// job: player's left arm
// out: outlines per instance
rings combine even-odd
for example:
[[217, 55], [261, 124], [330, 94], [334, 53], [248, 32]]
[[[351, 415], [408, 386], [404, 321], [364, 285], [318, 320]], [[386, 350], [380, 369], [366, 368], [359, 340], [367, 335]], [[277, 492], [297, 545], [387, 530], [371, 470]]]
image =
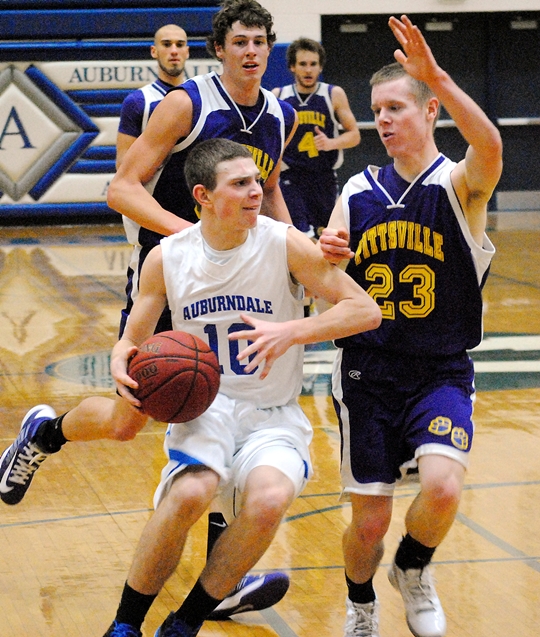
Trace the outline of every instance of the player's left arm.
[[332, 86], [331, 99], [335, 115], [344, 130], [339, 135], [333, 138], [328, 137], [317, 125], [315, 129], [314, 142], [317, 149], [325, 151], [344, 149], [355, 147], [360, 143], [361, 136], [354, 115], [351, 111], [346, 93], [340, 86]]
[[293, 277], [307, 289], [332, 304], [331, 308], [316, 316], [278, 323], [261, 320], [248, 315], [241, 315], [242, 320], [254, 329], [237, 332], [228, 338], [236, 340], [247, 339], [253, 342], [238, 355], [239, 361], [255, 353], [255, 358], [246, 365], [247, 374], [265, 361], [261, 379], [268, 374], [275, 360], [295, 344], [306, 344], [341, 338], [357, 333], [377, 328], [381, 321], [381, 311], [377, 304], [355, 281], [339, 268], [332, 265], [325, 260], [320, 250], [306, 235], [295, 228], [291, 226], [287, 232], [287, 250], [289, 271]]
[[394, 17], [390, 18], [389, 25], [403, 50], [397, 49], [394, 54], [395, 58], [411, 76], [426, 83], [446, 109], [469, 146], [464, 160], [458, 163], [452, 174], [452, 181], [474, 240], [481, 245], [487, 218], [487, 204], [499, 180], [502, 170], [502, 141], [499, 131], [476, 102], [461, 89], [456, 84], [452, 79], [437, 63], [421, 32], [405, 15], [399, 20]]
[[[279, 185], [279, 181], [282, 159], [282, 155], [264, 184], [263, 191], [264, 195], [261, 207], [261, 213], [278, 221], [282, 221], [289, 224], [293, 224]], [[295, 133], [298, 125], [298, 117], [295, 113], [295, 120], [290, 133], [284, 144], [284, 148], [288, 145]]]
[[141, 272], [139, 284], [139, 293], [135, 300], [123, 335], [113, 348], [111, 358], [111, 373], [115, 381], [119, 393], [133, 404], [138, 406], [136, 400], [126, 387], [137, 388], [137, 383], [127, 375], [127, 364], [129, 359], [146, 339], [153, 335], [155, 328], [167, 301], [163, 272], [161, 246], [157, 246], [151, 250], [144, 262]]

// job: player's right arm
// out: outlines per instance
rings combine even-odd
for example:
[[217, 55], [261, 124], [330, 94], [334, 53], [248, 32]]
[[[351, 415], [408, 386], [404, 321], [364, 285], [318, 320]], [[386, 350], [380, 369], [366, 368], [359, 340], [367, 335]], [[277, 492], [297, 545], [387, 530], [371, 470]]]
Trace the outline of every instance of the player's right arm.
[[108, 203], [111, 208], [131, 219], [143, 227], [166, 236], [184, 229], [192, 224], [164, 209], [143, 186], [149, 181], [164, 162], [177, 141], [190, 133], [192, 120], [192, 102], [184, 90], [175, 90], [168, 94], [155, 109], [144, 132], [136, 139], [123, 158], [118, 171], [110, 184], [108, 192]]
[[229, 340], [238, 340], [245, 339], [251, 341], [246, 348], [238, 354], [238, 361], [252, 356], [244, 369], [248, 374], [264, 361], [264, 366], [260, 378], [264, 379], [268, 374], [275, 360], [285, 352], [291, 345], [313, 343], [337, 339], [368, 330], [376, 329], [380, 324], [382, 317], [379, 306], [350, 276], [324, 259], [318, 247], [303, 233], [291, 226], [287, 231], [287, 257], [290, 274], [306, 288], [332, 305], [329, 309], [315, 316], [283, 322], [271, 322], [241, 313], [242, 320], [252, 328], [229, 335]]
[[118, 392], [133, 405], [140, 406], [138, 402], [127, 388], [137, 388], [137, 383], [127, 375], [127, 366], [129, 358], [136, 352], [138, 347], [148, 338], [153, 335], [155, 328], [167, 301], [163, 271], [161, 246], [157, 246], [150, 251], [144, 262], [141, 272], [139, 284], [139, 293], [136, 298], [123, 334], [112, 350], [111, 361], [111, 373], [115, 381]]
[[135, 90], [126, 97], [122, 104], [116, 142], [116, 169], [118, 170], [125, 154], [140, 134], [142, 130], [142, 123], [145, 106], [145, 102], [143, 94], [141, 90]]

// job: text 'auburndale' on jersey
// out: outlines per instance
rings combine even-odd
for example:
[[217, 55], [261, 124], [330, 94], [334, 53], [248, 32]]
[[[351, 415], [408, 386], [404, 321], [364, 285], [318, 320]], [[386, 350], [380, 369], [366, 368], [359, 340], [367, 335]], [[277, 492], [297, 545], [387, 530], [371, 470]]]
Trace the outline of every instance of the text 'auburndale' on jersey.
[[183, 308], [183, 318], [187, 321], [206, 315], [220, 312], [231, 311], [249, 312], [267, 314], [273, 314], [272, 303], [270, 300], [263, 300], [255, 297], [240, 295], [218, 295], [210, 298], [199, 300]]
[[440, 233], [433, 231], [428, 227], [411, 221], [399, 220], [393, 220], [374, 226], [363, 233], [359, 241], [355, 254], [355, 261], [357, 265], [380, 251], [399, 249], [413, 250], [444, 262], [443, 243], [443, 237]]

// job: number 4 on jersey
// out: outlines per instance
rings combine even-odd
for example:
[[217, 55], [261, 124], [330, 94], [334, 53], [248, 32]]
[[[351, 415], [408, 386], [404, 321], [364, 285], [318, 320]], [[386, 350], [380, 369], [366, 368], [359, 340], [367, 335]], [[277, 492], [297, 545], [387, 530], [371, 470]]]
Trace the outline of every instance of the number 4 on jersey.
[[304, 134], [298, 145], [298, 152], [307, 152], [310, 158], [320, 155], [315, 145], [314, 138], [314, 132], [310, 131]]

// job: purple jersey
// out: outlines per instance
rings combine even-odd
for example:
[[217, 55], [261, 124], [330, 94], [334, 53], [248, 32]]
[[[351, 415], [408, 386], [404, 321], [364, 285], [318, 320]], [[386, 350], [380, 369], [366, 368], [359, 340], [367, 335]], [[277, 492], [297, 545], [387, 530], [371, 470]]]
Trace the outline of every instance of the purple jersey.
[[[187, 155], [193, 146], [207, 139], [219, 137], [230, 139], [240, 143], [249, 148], [260, 171], [263, 185], [281, 158], [285, 142], [293, 127], [295, 120], [295, 109], [277, 99], [271, 92], [261, 88], [258, 103], [252, 107], [238, 106], [227, 93], [218, 76], [213, 72], [206, 75], [195, 77], [173, 90], [185, 90], [193, 103], [192, 131], [186, 138], [178, 140], [168, 160], [152, 180], [154, 198], [167, 210], [191, 222], [198, 221], [191, 194], [185, 182], [183, 170]], [[142, 246], [156, 246], [162, 236], [140, 227], [139, 241]]]
[[482, 247], [476, 244], [470, 232], [452, 185], [450, 175], [456, 164], [440, 154], [433, 163], [410, 184], [401, 179], [391, 164], [381, 169], [372, 166], [349, 180], [342, 193], [344, 215], [350, 231], [351, 247], [356, 256], [348, 263], [347, 272], [379, 303], [384, 319], [379, 329], [342, 339], [336, 343], [340, 347], [379, 348], [402, 355], [433, 356], [453, 355], [475, 347], [482, 339], [482, 303], [481, 292], [495, 248], [485, 234]]
[[283, 159], [284, 168], [298, 169], [303, 172], [307, 171], [319, 174], [323, 172], [331, 172], [340, 167], [343, 161], [343, 151], [341, 150], [319, 152], [314, 143], [314, 135], [316, 126], [330, 138], [334, 138], [339, 135], [338, 122], [335, 117], [331, 97], [332, 85], [320, 81], [316, 91], [310, 94], [299, 94], [295, 85], [288, 85], [281, 88], [278, 97], [291, 105], [298, 112], [299, 124], [294, 136], [285, 151]]
[[149, 118], [155, 108], [167, 93], [174, 87], [158, 78], [156, 81], [132, 92], [127, 96], [122, 104], [119, 126], [118, 132], [134, 137], [138, 137], [146, 126]]
[[472, 407], [474, 394], [473, 365], [466, 351], [480, 342], [482, 334], [482, 288], [495, 250], [485, 234], [482, 247], [474, 241], [452, 186], [451, 173], [456, 164], [440, 154], [411, 184], [403, 180], [392, 165], [380, 169], [372, 165], [348, 181], [342, 192], [343, 210], [356, 257], [348, 263], [347, 272], [379, 303], [384, 317], [381, 326], [375, 330], [337, 341], [339, 348], [334, 367], [332, 392], [342, 437], [341, 475], [345, 492], [391, 497], [402, 464], [424, 455], [436, 454], [451, 458], [466, 467], [473, 437]]

